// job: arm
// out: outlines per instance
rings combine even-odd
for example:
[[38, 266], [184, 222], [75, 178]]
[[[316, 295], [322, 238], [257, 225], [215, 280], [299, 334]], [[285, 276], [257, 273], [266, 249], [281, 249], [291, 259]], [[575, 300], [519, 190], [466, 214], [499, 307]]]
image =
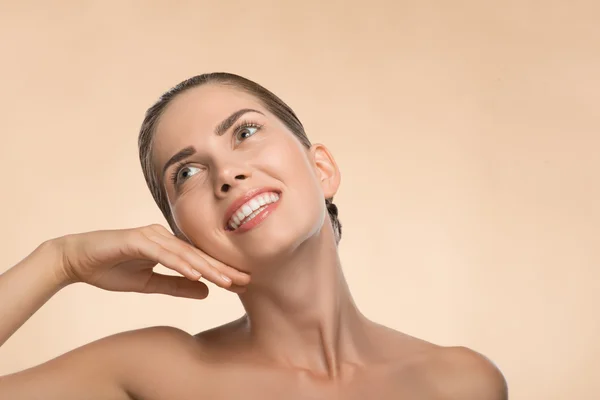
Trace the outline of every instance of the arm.
[[[17, 373], [0, 377], [0, 399], [43, 399], [47, 400], [58, 399], [64, 400], [77, 399], [106, 399], [125, 400], [129, 398], [120, 386], [115, 366], [115, 355], [120, 353], [113, 348], [119, 347], [119, 341], [109, 338], [83, 347], [36, 367]], [[36, 250], [23, 260], [0, 276], [0, 345], [4, 343], [46, 302], [57, 292], [69, 284], [68, 280], [61, 275], [60, 254], [51, 240], [39, 246]]]
[[[0, 276], [0, 345], [6, 341], [21, 325], [60, 289], [73, 282], [84, 282], [106, 290], [145, 293], [156, 293], [203, 300], [209, 292], [206, 284], [197, 280], [201, 277], [229, 290], [240, 291], [249, 281], [249, 276], [211, 258], [196, 248], [177, 238], [161, 226], [156, 224], [132, 229], [96, 231], [66, 236], [46, 242], [18, 264]], [[0, 399], [34, 399], [55, 400], [104, 399], [118, 400], [130, 398], [126, 389], [137, 372], [136, 360], [143, 359], [150, 345], [163, 336], [158, 336], [154, 329], [150, 333], [138, 334], [125, 333], [106, 338], [82, 347], [34, 368], [0, 378]], [[152, 270], [158, 263], [181, 274], [176, 276], [158, 274]]]
[[0, 399], [36, 400], [79, 400], [83, 399], [96, 400], [132, 400], [126, 390], [125, 374], [122, 367], [124, 360], [124, 341], [115, 335], [81, 347], [35, 367], [23, 371], [0, 377]]
[[0, 346], [4, 344], [34, 313], [62, 288], [68, 285], [67, 279], [61, 279], [58, 273], [59, 263], [59, 253], [50, 240], [41, 245], [26, 258], [0, 276]]

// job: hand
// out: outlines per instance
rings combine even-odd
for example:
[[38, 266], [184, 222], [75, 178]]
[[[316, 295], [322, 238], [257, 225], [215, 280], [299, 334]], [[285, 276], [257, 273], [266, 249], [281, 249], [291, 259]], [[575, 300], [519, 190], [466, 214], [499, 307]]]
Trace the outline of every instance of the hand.
[[[158, 293], [181, 297], [201, 299], [208, 295], [208, 288], [206, 284], [199, 281], [200, 277], [219, 286], [238, 293], [244, 291], [250, 279], [249, 275], [226, 265], [212, 258], [188, 243], [176, 237], [161, 225], [154, 224], [148, 226], [130, 229], [96, 231], [64, 236], [55, 240], [62, 260], [59, 272], [67, 283], [84, 282], [106, 290], [146, 293]], [[184, 277], [158, 274], [152, 270], [159, 263]]]

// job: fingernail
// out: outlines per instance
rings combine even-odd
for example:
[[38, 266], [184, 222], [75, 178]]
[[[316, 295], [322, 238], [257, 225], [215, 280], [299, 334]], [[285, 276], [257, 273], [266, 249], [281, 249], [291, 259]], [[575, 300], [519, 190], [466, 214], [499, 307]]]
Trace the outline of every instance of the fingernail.
[[192, 274], [197, 278], [199, 278], [203, 275], [200, 272], [194, 269], [192, 269]]
[[228, 283], [231, 283], [232, 281], [228, 276], [222, 275], [221, 274], [221, 278]]

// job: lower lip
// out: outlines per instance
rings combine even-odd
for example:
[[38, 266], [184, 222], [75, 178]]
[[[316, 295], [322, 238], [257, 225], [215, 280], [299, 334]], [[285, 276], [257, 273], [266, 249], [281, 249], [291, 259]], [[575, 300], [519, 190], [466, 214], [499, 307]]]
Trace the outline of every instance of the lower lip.
[[271, 203], [264, 208], [261, 212], [249, 221], [245, 223], [233, 231], [231, 231], [232, 234], [239, 233], [243, 233], [248, 231], [256, 227], [260, 224], [276, 209], [282, 199], [280, 198], [277, 202]]

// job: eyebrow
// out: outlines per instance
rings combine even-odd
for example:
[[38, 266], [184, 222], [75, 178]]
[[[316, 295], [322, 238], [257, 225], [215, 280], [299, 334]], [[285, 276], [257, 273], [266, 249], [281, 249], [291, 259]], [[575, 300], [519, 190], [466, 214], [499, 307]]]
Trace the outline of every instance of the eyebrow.
[[[243, 115], [247, 113], [252, 112], [258, 113], [264, 115], [262, 112], [254, 109], [245, 108], [237, 111], [233, 113], [219, 124], [216, 127], [214, 131], [215, 135], [220, 136], [224, 135], [239, 118]], [[166, 172], [170, 166], [191, 156], [196, 153], [196, 149], [192, 146], [188, 146], [178, 152], [169, 159], [165, 164], [162, 171], [162, 175], [163, 179]]]

